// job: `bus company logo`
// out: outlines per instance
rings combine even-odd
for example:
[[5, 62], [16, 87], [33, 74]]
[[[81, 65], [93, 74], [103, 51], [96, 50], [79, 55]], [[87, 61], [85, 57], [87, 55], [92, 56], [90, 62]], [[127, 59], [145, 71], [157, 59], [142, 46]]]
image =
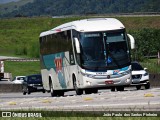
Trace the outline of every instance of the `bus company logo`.
[[58, 72], [62, 71], [62, 58], [55, 58], [54, 62], [56, 67], [56, 73], [58, 73]]
[[12, 113], [10, 112], [2, 112], [2, 117], [12, 117]]
[[113, 73], [115, 75], [119, 73], [121, 71], [119, 70], [114, 70]]

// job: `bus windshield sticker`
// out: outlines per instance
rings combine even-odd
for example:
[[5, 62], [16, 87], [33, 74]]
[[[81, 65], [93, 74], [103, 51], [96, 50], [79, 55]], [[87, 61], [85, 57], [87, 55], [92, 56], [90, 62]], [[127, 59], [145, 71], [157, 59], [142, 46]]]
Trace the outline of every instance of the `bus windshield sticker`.
[[100, 37], [100, 34], [98, 33], [94, 33], [96, 34], [85, 34], [85, 37]]

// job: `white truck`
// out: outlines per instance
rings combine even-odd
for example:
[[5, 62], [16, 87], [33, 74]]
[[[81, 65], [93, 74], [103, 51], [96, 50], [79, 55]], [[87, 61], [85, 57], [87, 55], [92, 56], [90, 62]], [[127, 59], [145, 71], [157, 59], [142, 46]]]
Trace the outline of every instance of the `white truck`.
[[5, 79], [9, 79], [9, 81], [12, 77], [12, 74], [7, 72], [4, 72], [4, 61], [0, 61], [0, 80]]

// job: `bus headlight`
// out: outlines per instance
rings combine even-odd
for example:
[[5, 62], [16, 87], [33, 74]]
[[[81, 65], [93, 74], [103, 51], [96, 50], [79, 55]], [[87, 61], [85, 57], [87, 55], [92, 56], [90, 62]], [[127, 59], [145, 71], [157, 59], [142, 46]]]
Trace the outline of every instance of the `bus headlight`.
[[125, 71], [119, 72], [119, 74], [126, 75], [131, 73], [131, 70], [129, 70]]
[[81, 71], [81, 74], [86, 77], [93, 78], [94, 76], [95, 75], [85, 73]]

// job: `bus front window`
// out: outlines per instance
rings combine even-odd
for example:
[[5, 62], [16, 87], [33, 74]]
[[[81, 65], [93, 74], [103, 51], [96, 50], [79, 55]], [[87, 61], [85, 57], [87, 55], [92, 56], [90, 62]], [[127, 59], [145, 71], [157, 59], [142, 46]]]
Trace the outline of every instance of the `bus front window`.
[[80, 36], [81, 54], [81, 64], [85, 69], [94, 70], [99, 70], [116, 69], [122, 67], [128, 64], [129, 64], [130, 60], [129, 52], [127, 43], [126, 38], [124, 32], [117, 32], [113, 31], [111, 32], [97, 32], [81, 33]]

